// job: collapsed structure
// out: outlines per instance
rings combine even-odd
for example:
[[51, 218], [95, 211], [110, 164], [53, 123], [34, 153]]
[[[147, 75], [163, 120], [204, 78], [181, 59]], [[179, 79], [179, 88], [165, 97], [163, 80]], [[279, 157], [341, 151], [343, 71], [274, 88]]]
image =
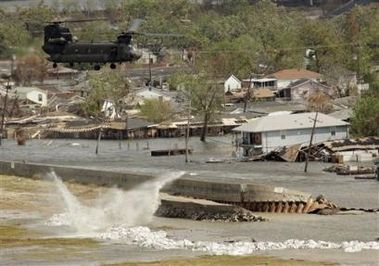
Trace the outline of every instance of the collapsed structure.
[[325, 209], [332, 210], [339, 209], [336, 205], [327, 200], [321, 196], [313, 198], [311, 194], [288, 189], [281, 187], [276, 187], [251, 183], [238, 183], [209, 181], [194, 179], [182, 178], [175, 181], [169, 185], [165, 186], [161, 191], [172, 195], [192, 198], [197, 199], [205, 199], [210, 201], [242, 207], [247, 210], [255, 212], [288, 213], [317, 213]]

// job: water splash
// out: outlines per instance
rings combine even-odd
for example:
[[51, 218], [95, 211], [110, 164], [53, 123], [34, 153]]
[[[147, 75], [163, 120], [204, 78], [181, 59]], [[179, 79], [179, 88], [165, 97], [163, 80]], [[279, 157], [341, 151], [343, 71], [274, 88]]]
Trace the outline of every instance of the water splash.
[[334, 242], [315, 240], [303, 240], [291, 239], [281, 242], [245, 242], [239, 241], [232, 243], [222, 243], [205, 241], [175, 240], [168, 237], [166, 231], [152, 231], [146, 227], [137, 227], [129, 228], [121, 226], [110, 228], [107, 232], [103, 233], [98, 236], [100, 239], [136, 245], [145, 248], [161, 250], [184, 249], [203, 252], [212, 255], [246, 255], [261, 251], [292, 249], [341, 249], [347, 252], [359, 252], [363, 250], [379, 250], [379, 241], [374, 241], [369, 242], [355, 241]]
[[106, 229], [116, 225], [132, 226], [143, 225], [150, 223], [154, 213], [159, 205], [159, 190], [166, 184], [182, 176], [185, 172], [175, 172], [162, 175], [150, 181], [145, 182], [128, 191], [115, 188], [108, 189], [106, 193], [102, 195], [89, 206], [82, 204], [68, 189], [55, 172], [51, 172], [47, 176], [54, 181], [58, 192], [63, 201], [66, 212], [52, 216], [46, 224], [55, 226], [64, 225], [69, 226], [75, 230], [77, 234], [83, 235], [87, 235], [99, 232], [104, 232]]
[[65, 205], [66, 213], [57, 214], [50, 218], [46, 225], [55, 226], [69, 226], [75, 229], [77, 235], [89, 236], [108, 241], [113, 241], [161, 250], [184, 249], [203, 252], [213, 255], [245, 255], [260, 251], [291, 249], [341, 249], [347, 252], [359, 252], [363, 250], [379, 250], [379, 241], [364, 242], [358, 241], [335, 242], [291, 239], [281, 242], [245, 242], [223, 243], [204, 241], [176, 240], [168, 237], [166, 231], [153, 231], [144, 225], [148, 224], [151, 220], [155, 211], [159, 204], [159, 190], [165, 184], [182, 176], [184, 172], [173, 173], [162, 176], [142, 184], [129, 191], [125, 191], [118, 189], [110, 189], [90, 206], [84, 205], [70, 192], [58, 176], [53, 172], [48, 175], [53, 179]]

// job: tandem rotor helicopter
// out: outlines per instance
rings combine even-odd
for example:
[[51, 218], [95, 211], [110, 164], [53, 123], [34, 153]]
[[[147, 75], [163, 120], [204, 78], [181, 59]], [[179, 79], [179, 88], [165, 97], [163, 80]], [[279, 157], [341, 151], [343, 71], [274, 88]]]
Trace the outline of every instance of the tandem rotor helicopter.
[[44, 27], [44, 43], [42, 47], [43, 51], [50, 56], [47, 59], [53, 63], [53, 67], [56, 68], [58, 63], [68, 63], [71, 67], [75, 64], [88, 63], [93, 64], [94, 70], [100, 70], [102, 64], [103, 65], [109, 63], [111, 69], [115, 69], [117, 63], [129, 62], [130, 63], [137, 61], [142, 55], [141, 51], [137, 49], [133, 42], [133, 37], [136, 35], [142, 35], [162, 37], [163, 36], [181, 36], [176, 34], [165, 34], [143, 33], [136, 32], [143, 21], [142, 19], [137, 19], [132, 21], [131, 25], [126, 32], [119, 34], [114, 42], [80, 42], [73, 36], [68, 27], [61, 26], [64, 22], [79, 22], [92, 21], [90, 20], [76, 20], [54, 21]]

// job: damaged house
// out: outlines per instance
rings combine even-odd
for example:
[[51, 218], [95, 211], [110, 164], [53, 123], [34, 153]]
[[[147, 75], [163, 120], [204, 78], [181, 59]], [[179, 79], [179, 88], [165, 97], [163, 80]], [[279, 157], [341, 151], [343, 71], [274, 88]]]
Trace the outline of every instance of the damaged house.
[[[268, 116], [250, 120], [249, 122], [232, 130], [241, 133], [241, 137], [239, 144], [243, 149], [244, 156], [266, 153], [273, 151], [282, 147], [286, 147], [297, 144], [309, 143], [311, 133], [314, 122], [315, 113], [299, 113], [295, 114], [284, 114]], [[319, 112], [316, 124], [313, 141], [316, 143], [331, 140], [349, 138], [349, 123], [334, 118]]]
[[301, 79], [290, 84], [285, 88], [279, 90], [278, 97], [283, 100], [290, 101], [305, 102], [308, 98], [314, 94], [322, 92], [323, 94], [331, 97], [333, 94], [332, 89], [329, 87], [316, 81], [309, 79]]
[[47, 92], [36, 87], [16, 87], [13, 93], [14, 95], [10, 94], [10, 97], [16, 97], [20, 100], [25, 102], [26, 104], [37, 105], [41, 106], [42, 107], [46, 107], [48, 104], [48, 97]]

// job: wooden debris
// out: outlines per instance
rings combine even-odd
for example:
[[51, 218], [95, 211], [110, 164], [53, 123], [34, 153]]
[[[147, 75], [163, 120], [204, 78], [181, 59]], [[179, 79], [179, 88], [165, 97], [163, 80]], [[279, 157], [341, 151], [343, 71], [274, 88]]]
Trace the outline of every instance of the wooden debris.
[[[155, 150], [151, 151], [151, 156], [168, 156], [181, 155], [186, 154], [186, 149], [171, 149], [167, 150]], [[192, 149], [190, 149], [188, 151], [190, 155], [192, 153]]]

